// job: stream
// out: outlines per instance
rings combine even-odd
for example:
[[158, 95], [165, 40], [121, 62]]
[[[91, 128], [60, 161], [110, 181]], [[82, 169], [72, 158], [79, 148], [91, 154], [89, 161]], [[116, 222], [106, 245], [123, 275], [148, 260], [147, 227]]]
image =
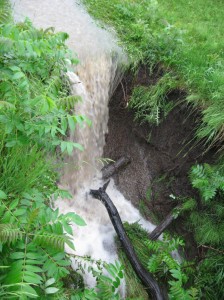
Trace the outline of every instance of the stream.
[[[108, 102], [123, 73], [123, 67], [127, 62], [125, 55], [117, 44], [115, 34], [98, 27], [79, 2], [72, 0], [12, 0], [15, 21], [23, 21], [25, 17], [29, 17], [35, 26], [41, 28], [54, 27], [56, 31], [64, 31], [69, 34], [68, 45], [81, 62], [68, 74], [71, 84], [73, 94], [81, 96], [83, 100], [75, 107], [75, 113], [87, 116], [92, 122], [92, 126], [79, 126], [74, 135], [67, 137], [71, 140], [82, 144], [85, 148], [84, 152], [77, 152], [71, 157], [67, 158], [62, 174], [60, 187], [67, 189], [72, 193], [73, 198], [68, 200], [58, 200], [55, 205], [64, 213], [73, 211], [83, 217], [87, 225], [83, 227], [73, 226], [75, 250], [73, 253], [80, 256], [89, 255], [95, 259], [99, 259], [109, 262], [113, 262], [118, 258], [114, 238], [115, 232], [105, 208], [100, 201], [93, 199], [89, 194], [90, 188], [98, 189], [103, 183], [100, 170], [103, 167], [101, 163], [108, 121]], [[112, 179], [107, 191], [119, 211], [122, 221], [134, 222], [139, 221], [147, 231], [151, 231], [156, 227], [143, 218], [138, 211], [118, 190]], [[85, 281], [90, 288], [94, 286], [94, 279], [86, 273]]]

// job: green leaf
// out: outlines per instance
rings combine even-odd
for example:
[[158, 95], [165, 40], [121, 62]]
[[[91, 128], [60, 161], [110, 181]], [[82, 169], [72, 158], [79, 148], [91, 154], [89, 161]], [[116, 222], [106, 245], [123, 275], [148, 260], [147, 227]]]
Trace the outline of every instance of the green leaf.
[[23, 252], [15, 252], [11, 254], [10, 257], [12, 259], [21, 259], [25, 257], [25, 253]]
[[7, 197], [7, 196], [1, 189], [0, 191], [0, 199], [6, 199]]
[[25, 76], [24, 73], [20, 72], [15, 73], [12, 77], [12, 80], [16, 80], [21, 78]]
[[182, 275], [180, 270], [176, 269], [171, 269], [170, 271], [172, 275], [173, 278], [174, 276], [174, 278], [179, 280], [182, 281]]
[[57, 288], [53, 287], [49, 287], [45, 289], [45, 293], [48, 294], [54, 294], [58, 292], [60, 290]]
[[40, 267], [31, 265], [26, 265], [26, 270], [33, 272], [43, 272], [43, 271]]
[[13, 200], [9, 207], [10, 210], [12, 210], [17, 207], [18, 203], [19, 203], [19, 199], [15, 199], [14, 202]]
[[73, 132], [75, 131], [75, 122], [73, 117], [69, 115], [67, 118], [68, 120], [69, 127], [72, 133]]
[[41, 284], [42, 282], [43, 281], [38, 278], [39, 277], [27, 275], [25, 274], [23, 277], [25, 282], [33, 284]]
[[61, 127], [64, 133], [66, 132], [67, 128], [67, 120], [63, 117], [61, 120]]
[[16, 140], [12, 140], [6, 143], [6, 147], [10, 147], [9, 148], [14, 146], [18, 144], [18, 141]]
[[66, 244], [73, 250], [75, 250], [75, 248], [73, 242], [69, 240], [66, 240]]
[[26, 209], [22, 208], [20, 208], [18, 209], [14, 212], [15, 217], [16, 216], [20, 216], [26, 214]]
[[26, 257], [32, 260], [33, 259], [40, 259], [41, 258], [39, 253], [36, 253], [28, 252], [26, 256], [28, 256]]
[[20, 73], [21, 69], [20, 68], [14, 65], [12, 66], [10, 66], [9, 69], [12, 69], [10, 70], [17, 72], [15, 71], [19, 71]]
[[71, 213], [68, 213], [65, 215], [66, 217], [67, 218], [76, 224], [80, 226], [85, 226], [86, 224], [82, 217], [81, 217], [78, 215], [74, 213], [70, 212]]
[[73, 232], [71, 226], [70, 226], [65, 222], [63, 222], [63, 226], [65, 230], [68, 234], [73, 235]]
[[114, 280], [113, 283], [113, 284], [115, 288], [118, 288], [120, 284], [120, 280], [118, 277], [115, 282]]
[[73, 150], [73, 144], [71, 143], [67, 143], [67, 151], [69, 155], [71, 155]]
[[55, 281], [55, 278], [52, 278], [48, 279], [45, 283], [45, 287], [47, 287], [55, 283], [56, 279]]
[[37, 298], [38, 296], [38, 295], [34, 288], [27, 284], [23, 284], [22, 286], [23, 288], [22, 293], [30, 297], [31, 298]]
[[66, 150], [67, 144], [66, 142], [62, 141], [61, 144], [61, 151], [62, 153]]

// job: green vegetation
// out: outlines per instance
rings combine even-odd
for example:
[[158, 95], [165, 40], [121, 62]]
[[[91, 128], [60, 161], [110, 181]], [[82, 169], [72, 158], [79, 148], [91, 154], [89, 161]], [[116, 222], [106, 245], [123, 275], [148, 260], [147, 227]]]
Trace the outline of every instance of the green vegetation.
[[[54, 299], [89, 300], [120, 299], [118, 291], [123, 275], [123, 267], [118, 263], [108, 264], [85, 257], [76, 257], [65, 252], [65, 246], [74, 249], [72, 233], [72, 224], [85, 227], [85, 221], [75, 213], [60, 214], [51, 204], [57, 197], [66, 198], [71, 197], [67, 191], [58, 189], [56, 183], [58, 179], [57, 170], [64, 152], [69, 155], [74, 151], [83, 151], [83, 147], [78, 143], [66, 141], [68, 130], [72, 131], [83, 122], [91, 123], [85, 116], [71, 114], [74, 106], [79, 98], [71, 95], [67, 76], [68, 62], [77, 63], [65, 45], [65, 41], [69, 36], [65, 33], [54, 33], [52, 29], [36, 30], [29, 20], [17, 25], [11, 20], [10, 7], [7, 0], [1, 0], [0, 6], [0, 195], [0, 299]], [[84, 0], [93, 15], [117, 29], [118, 34], [129, 55], [134, 69], [141, 63], [147, 65], [151, 72], [159, 65], [162, 71], [161, 77], [149, 88], [140, 86], [135, 88], [129, 104], [136, 110], [136, 119], [158, 124], [177, 103], [167, 102], [167, 95], [175, 89], [184, 90], [188, 93], [187, 100], [202, 110], [202, 123], [197, 132], [198, 138], [205, 138], [211, 144], [223, 141], [224, 102], [223, 51], [222, 37], [224, 32], [222, 6], [222, 1], [217, 0], [215, 4], [207, 0], [188, 1], [124, 0]], [[149, 241], [147, 234], [138, 224], [124, 225], [142, 263], [167, 287], [170, 299], [176, 300], [199, 299], [221, 299], [224, 293], [223, 224], [224, 211], [222, 202], [224, 191], [224, 175], [222, 167], [205, 165], [193, 166], [190, 175], [190, 179], [194, 188], [199, 191], [199, 200], [189, 199], [181, 199], [182, 205], [181, 213], [188, 211], [189, 218], [188, 227], [195, 232], [195, 238], [201, 253], [198, 260], [193, 262], [179, 261], [172, 257], [171, 252], [185, 246], [181, 239], [164, 236], [164, 241]], [[128, 289], [128, 299], [147, 299], [146, 294], [123, 252], [120, 251], [120, 258], [124, 265]], [[91, 273], [96, 279], [96, 289], [85, 288], [79, 274], [71, 270], [71, 258], [78, 261], [79, 270]], [[105, 269], [109, 276], [102, 274]]]
[[[187, 262], [181, 258], [180, 261], [172, 256], [172, 253], [184, 247], [184, 243], [182, 239], [178, 238], [171, 238], [167, 235], [163, 235], [163, 241], [158, 240], [156, 241], [149, 241], [148, 234], [138, 223], [131, 224], [125, 223], [125, 229], [131, 241], [138, 256], [142, 263], [149, 271], [155, 275], [155, 277], [161, 285], [166, 283], [169, 296], [169, 299], [177, 300], [184, 299], [182, 300], [198, 299], [198, 288], [193, 287], [192, 276], [194, 269], [191, 262]], [[127, 290], [127, 298], [135, 300], [136, 299], [143, 300], [148, 298], [146, 293], [130, 264], [125, 254], [124, 254], [120, 248], [119, 253], [119, 257], [121, 261], [125, 266], [124, 272], [126, 280]], [[190, 284], [192, 286], [188, 288]]]
[[166, 117], [176, 104], [172, 101], [166, 101], [166, 95], [176, 87], [176, 80], [168, 73], [159, 80], [157, 84], [151, 87], [139, 86], [135, 87], [132, 94], [130, 101], [130, 105], [129, 106], [135, 110], [135, 116], [138, 121], [143, 122], [148, 122], [152, 124], [158, 125], [162, 119]]
[[[83, 284], [80, 285], [80, 275], [71, 270], [71, 256], [65, 252], [65, 246], [74, 249], [72, 224], [85, 227], [85, 221], [78, 215], [74, 213], [60, 214], [58, 209], [53, 208], [53, 200], [59, 197], [64, 198], [72, 197], [67, 191], [58, 189], [56, 183], [58, 179], [57, 170], [64, 152], [70, 154], [74, 151], [82, 151], [83, 147], [77, 143], [66, 141], [67, 130], [74, 131], [77, 125], [85, 121], [90, 125], [90, 121], [83, 116], [72, 114], [75, 103], [80, 99], [70, 95], [70, 90], [66, 74], [68, 62], [77, 63], [71, 56], [65, 42], [68, 37], [66, 33], [54, 33], [51, 29], [41, 30], [34, 28], [29, 20], [19, 24], [14, 24], [11, 19], [9, 1], [0, 1], [0, 120], [0, 270], [0, 299], [7, 299], [70, 299], [74, 300], [89, 299], [119, 299], [117, 291], [123, 276], [122, 267], [119, 263], [114, 264], [105, 264], [98, 262], [98, 268], [89, 267], [88, 272], [92, 273], [97, 282], [96, 290], [84, 288]], [[103, 275], [103, 270], [108, 271], [108, 276]], [[72, 280], [72, 285], [67, 283]]]
[[196, 209], [192, 210], [189, 221], [189, 227], [195, 231], [195, 238], [202, 252], [201, 260], [198, 265], [198, 272], [196, 277], [196, 281], [201, 295], [205, 295], [205, 299], [220, 299], [224, 293], [224, 254], [223, 248], [224, 244], [224, 239], [223, 235], [224, 225], [223, 221], [224, 217], [224, 208], [223, 204], [224, 190], [224, 176], [223, 169], [220, 169], [220, 166], [211, 166], [207, 164], [199, 165], [193, 167], [190, 174], [192, 185], [197, 188], [200, 194], [200, 206]]
[[[183, 92], [187, 95], [185, 100], [202, 113], [199, 121], [196, 136], [207, 144], [208, 148], [215, 145], [217, 150], [222, 154], [224, 137], [224, 66], [223, 39], [224, 31], [223, 0], [212, 1], [206, 0], [189, 1], [179, 0], [113, 0], [83, 0], [90, 13], [104, 24], [115, 28], [121, 43], [129, 55], [131, 66], [136, 71], [141, 64], [147, 66], [152, 77], [156, 77], [150, 86], [135, 86], [128, 105], [135, 110], [137, 120], [141, 122], [149, 122], [156, 125], [179, 103], [167, 102], [168, 94], [175, 91]], [[221, 299], [224, 293], [223, 278], [224, 263], [223, 258], [224, 251], [223, 228], [224, 211], [223, 204], [223, 162], [219, 161], [216, 166], [202, 165], [194, 166], [190, 173], [190, 179], [193, 187], [199, 191], [199, 197], [195, 199], [178, 199], [182, 204], [181, 213], [189, 216], [188, 226], [194, 233], [199, 251], [199, 256], [192, 264], [191, 271], [186, 274], [180, 274], [180, 268], [175, 260], [170, 266], [163, 257], [169, 254], [159, 242], [147, 243], [150, 249], [155, 246], [154, 250], [155, 254], [149, 261], [149, 269], [163, 279], [170, 287], [170, 299], [187, 299], [191, 297], [195, 299]], [[188, 280], [187, 287], [192, 286], [190, 290], [181, 290]], [[129, 286], [134, 286], [133, 281]], [[127, 277], [133, 279], [133, 275]], [[175, 277], [175, 283], [171, 282]], [[179, 283], [179, 287], [175, 290]]]
[[[172, 256], [172, 252], [173, 253], [181, 248], [179, 247], [184, 247], [184, 242], [179, 238], [174, 238], [170, 239], [169, 236], [163, 235], [163, 241], [147, 241], [146, 244], [150, 251], [151, 251], [151, 255], [148, 262], [148, 270], [151, 272], [156, 274], [158, 278], [164, 279], [162, 280], [168, 283], [169, 295], [169, 299], [182, 299], [186, 300], [191, 299], [198, 299], [198, 292], [197, 288], [193, 287], [193, 283], [191, 281], [194, 270], [192, 267], [190, 262], [186, 262], [179, 257], [180, 261]], [[189, 289], [186, 287], [190, 285], [192, 286]]]
[[[162, 68], [165, 76], [169, 73], [173, 75], [173, 82], [172, 89], [179, 89], [187, 91], [188, 95], [187, 100], [202, 109], [203, 117], [202, 123], [197, 132], [198, 138], [205, 138], [211, 144], [223, 141], [224, 105], [223, 107], [224, 81], [224, 67], [223, 44], [224, 25], [223, 16], [223, 0], [218, 0], [214, 2], [207, 0], [188, 1], [180, 0], [142, 0], [116, 0], [112, 1], [106, 0], [83, 0], [92, 15], [101, 20], [105, 23], [115, 28], [122, 43], [126, 49], [133, 65], [137, 66], [141, 63], [147, 65], [151, 71], [159, 64]], [[156, 101], [152, 104], [145, 99], [145, 103], [141, 108], [140, 113], [146, 121], [148, 119], [142, 109], [146, 108], [146, 113], [148, 113], [147, 104], [154, 109], [159, 102], [158, 108], [161, 109], [160, 105], [167, 94], [167, 88], [161, 88], [161, 82], [155, 84], [152, 94]], [[136, 102], [132, 105], [136, 108]], [[139, 115], [138, 109], [136, 114]]]

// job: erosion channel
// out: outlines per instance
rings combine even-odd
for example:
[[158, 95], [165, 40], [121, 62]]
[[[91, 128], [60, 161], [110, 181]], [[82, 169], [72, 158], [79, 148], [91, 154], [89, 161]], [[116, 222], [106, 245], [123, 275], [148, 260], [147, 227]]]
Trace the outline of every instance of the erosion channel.
[[[35, 26], [43, 28], [54, 27], [56, 31], [63, 31], [69, 34], [68, 45], [80, 61], [76, 67], [72, 67], [68, 74], [73, 94], [81, 96], [82, 100], [76, 107], [76, 113], [85, 116], [93, 122], [91, 127], [86, 125], [77, 129], [75, 135], [71, 135], [67, 138], [83, 145], [85, 150], [66, 159], [60, 184], [64, 188], [68, 188], [73, 195], [72, 199], [57, 201], [56, 206], [63, 212], [74, 211], [85, 219], [87, 226], [83, 227], [73, 226], [74, 234], [75, 254], [82, 256], [89, 255], [93, 258], [113, 262], [118, 258], [116, 244], [114, 240], [115, 232], [104, 206], [97, 200], [90, 196], [89, 192], [90, 188], [97, 189], [105, 183], [101, 180], [102, 157], [116, 160], [128, 154], [132, 162], [114, 175], [107, 189], [109, 195], [113, 201], [123, 221], [131, 223], [138, 221], [149, 233], [156, 227], [152, 223], [156, 222], [155, 215], [164, 218], [176, 204], [170, 197], [170, 193], [177, 196], [188, 196], [193, 193], [188, 182], [187, 173], [193, 163], [200, 161], [197, 155], [200, 145], [192, 147], [192, 141], [194, 134], [194, 124], [195, 113], [191, 113], [185, 104], [179, 104], [159, 126], [140, 125], [134, 121], [134, 112], [128, 109], [128, 103], [133, 87], [139, 84], [144, 85], [149, 85], [159, 78], [159, 69], [153, 76], [148, 74], [147, 70], [143, 65], [135, 75], [124, 71], [127, 60], [121, 48], [117, 45], [116, 38], [113, 34], [97, 26], [78, 1], [66, 0], [13, 0], [13, 4], [15, 19], [20, 22], [26, 16], [30, 18]], [[178, 226], [172, 225], [172, 229], [184, 236], [188, 243], [188, 251], [187, 256], [191, 257], [193, 239], [183, 227], [179, 219]], [[170, 94], [168, 98], [178, 102], [184, 95], [178, 91]], [[94, 286], [94, 278], [86, 274], [85, 281], [90, 286]], [[120, 294], [125, 294], [125, 284]], [[74, 259], [74, 268], [77, 263]]]

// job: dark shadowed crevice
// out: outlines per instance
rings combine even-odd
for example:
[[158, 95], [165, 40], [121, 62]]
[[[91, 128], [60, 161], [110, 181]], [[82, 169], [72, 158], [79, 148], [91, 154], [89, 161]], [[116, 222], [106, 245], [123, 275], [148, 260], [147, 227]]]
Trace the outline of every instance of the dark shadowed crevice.
[[[176, 197], [197, 197], [188, 180], [188, 172], [193, 164], [203, 162], [212, 162], [211, 158], [214, 153], [208, 152], [203, 156], [204, 150], [202, 144], [196, 144], [194, 137], [195, 132], [200, 115], [187, 105], [185, 101], [178, 101], [185, 98], [185, 93], [182, 91], [173, 91], [168, 96], [168, 100], [176, 101], [180, 102], [158, 126], [151, 126], [146, 123], [140, 125], [134, 119], [134, 112], [126, 107], [133, 88], [137, 85], [144, 85], [148, 86], [155, 83], [161, 72], [159, 68], [154, 76], [150, 76], [146, 69], [143, 65], [134, 77], [129, 72], [123, 79], [116, 90], [109, 104], [109, 114], [108, 133], [106, 136], [106, 144], [104, 148], [104, 157], [110, 158], [116, 160], [125, 155], [130, 156], [131, 160], [130, 164], [113, 176], [116, 184], [125, 197], [131, 201], [136, 207], [141, 208], [145, 217], [154, 222], [153, 216], [157, 216], [160, 220], [166, 216], [178, 203], [169, 196], [172, 194]], [[191, 244], [193, 244], [193, 236], [185, 229], [184, 220], [181, 216], [172, 226], [173, 230], [184, 237]], [[188, 250], [188, 256], [196, 255]]]

